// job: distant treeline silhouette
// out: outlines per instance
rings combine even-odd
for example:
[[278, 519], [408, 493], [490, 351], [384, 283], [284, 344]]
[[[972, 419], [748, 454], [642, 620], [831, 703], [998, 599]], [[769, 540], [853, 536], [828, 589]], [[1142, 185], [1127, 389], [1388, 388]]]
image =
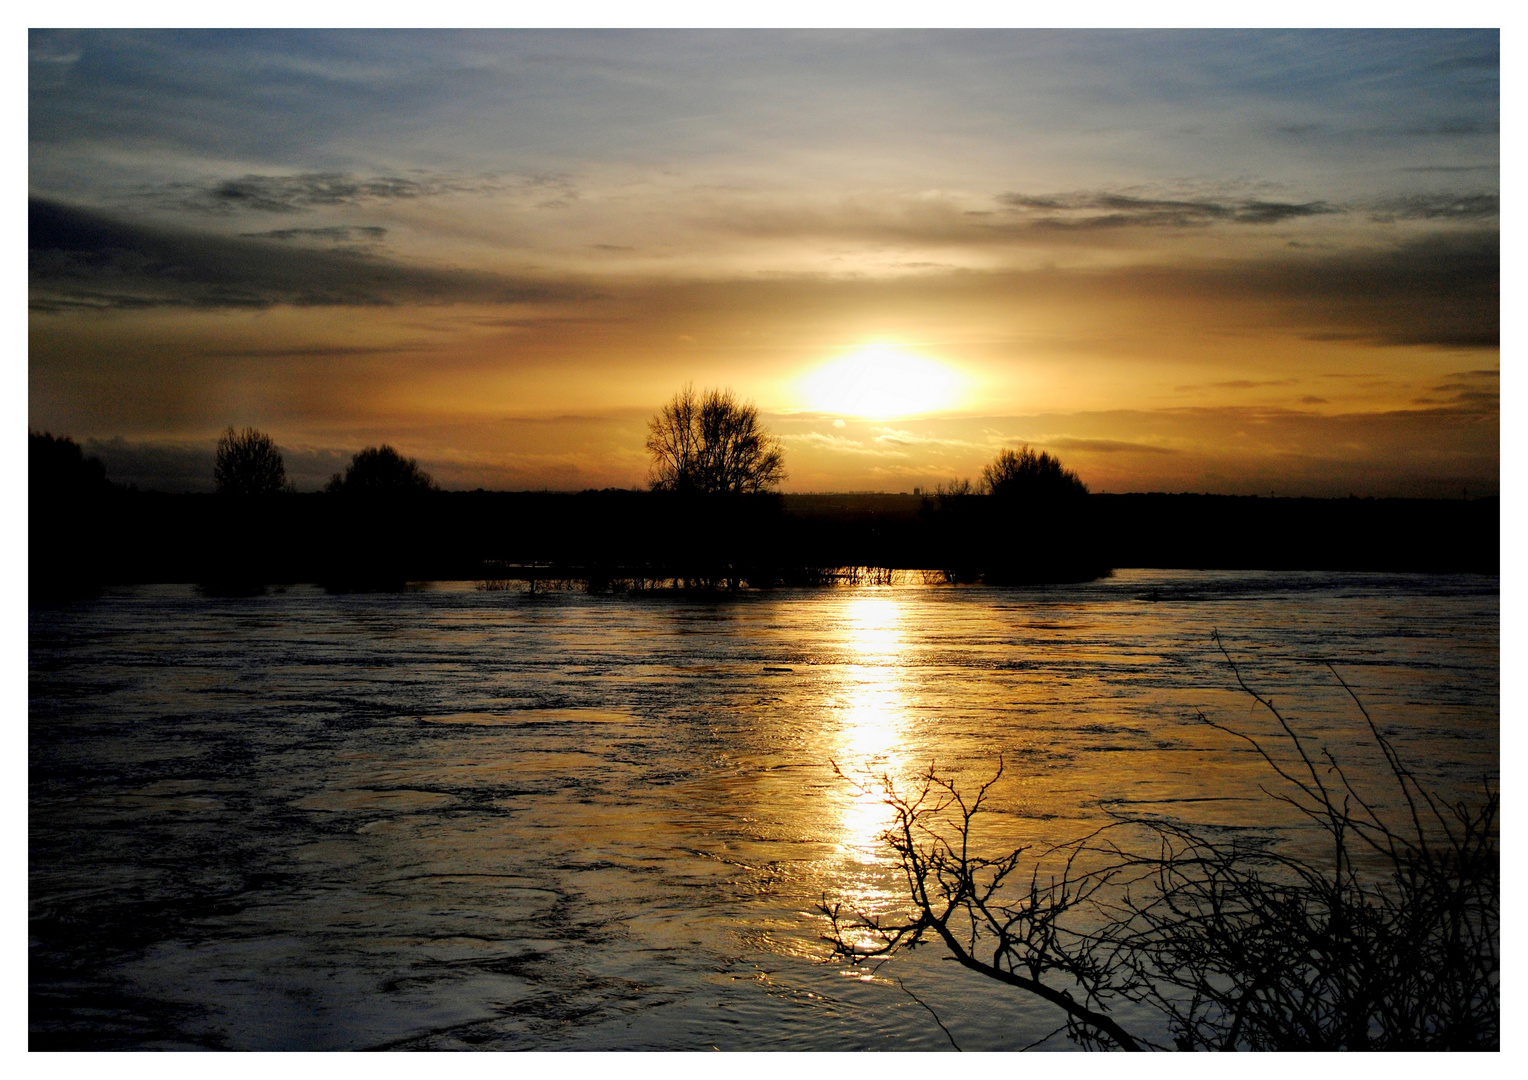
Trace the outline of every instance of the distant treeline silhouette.
[[[797, 495], [660, 484], [650, 491], [523, 492], [442, 492], [416, 462], [386, 445], [364, 449], [321, 493], [292, 493], [277, 449], [260, 431], [229, 429], [219, 447], [218, 495], [168, 494], [125, 489], [107, 482], [103, 468], [69, 439], [33, 433], [30, 454], [30, 581], [35, 598], [91, 592], [105, 582], [194, 581], [215, 592], [257, 592], [272, 584], [314, 582], [338, 589], [389, 588], [411, 580], [572, 580], [595, 590], [666, 585], [710, 589], [822, 584], [845, 579], [840, 567], [922, 570], [951, 583], [1023, 584], [1088, 580], [1117, 567], [1318, 569], [1497, 572], [1499, 500], [1294, 499], [1193, 495], [1093, 495], [1051, 456], [1024, 448], [1004, 452], [987, 470], [980, 489], [966, 480], [925, 495]], [[770, 465], [769, 447], [760, 440], [761, 463]]]
[[126, 491], [108, 481], [103, 464], [94, 457], [87, 458], [74, 440], [44, 432], [29, 432], [28, 491], [29, 547], [29, 589], [32, 597], [90, 595], [112, 576], [112, 562], [103, 546], [115, 537], [115, 527], [127, 514]]

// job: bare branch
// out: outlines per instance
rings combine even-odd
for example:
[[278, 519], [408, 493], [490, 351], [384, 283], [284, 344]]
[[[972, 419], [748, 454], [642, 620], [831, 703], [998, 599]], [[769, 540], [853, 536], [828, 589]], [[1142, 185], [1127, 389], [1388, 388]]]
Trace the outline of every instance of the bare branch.
[[[1201, 716], [1202, 722], [1250, 747], [1283, 786], [1261, 788], [1268, 799], [1291, 807], [1330, 835], [1335, 862], [1328, 867], [1281, 848], [1273, 834], [1234, 832], [1227, 838], [1169, 820], [1110, 813], [1110, 822], [1080, 839], [1038, 850], [1023, 846], [997, 855], [982, 854], [972, 827], [987, 807], [1004, 766], [971, 794], [932, 765], [903, 793], [884, 774], [871, 783], [850, 780], [862, 795], [879, 795], [895, 810], [895, 822], [882, 837], [901, 861], [909, 910], [898, 918], [871, 917], [823, 902], [835, 956], [856, 964], [937, 938], [962, 967], [1056, 1005], [1067, 1018], [1062, 1030], [1083, 1046], [1146, 1049], [1159, 1045], [1123, 1028], [1110, 1012], [1121, 1001], [1155, 1007], [1178, 1049], [1490, 1048], [1499, 1041], [1499, 864], [1495, 834], [1498, 794], [1488, 786], [1480, 806], [1446, 806], [1422, 788], [1347, 684], [1406, 799], [1416, 838], [1399, 834], [1324, 746], [1315, 755], [1271, 701], [1248, 688], [1217, 635], [1214, 639], [1240, 688], [1272, 714], [1303, 767], [1288, 769], [1260, 739]], [[1422, 804], [1444, 825], [1444, 847], [1422, 826]], [[1372, 852], [1361, 862], [1351, 856], [1355, 842]]]

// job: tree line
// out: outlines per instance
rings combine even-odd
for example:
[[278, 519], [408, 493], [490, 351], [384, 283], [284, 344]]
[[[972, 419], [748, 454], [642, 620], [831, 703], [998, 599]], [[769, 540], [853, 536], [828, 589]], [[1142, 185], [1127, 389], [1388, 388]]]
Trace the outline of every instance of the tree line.
[[[741, 400], [729, 389], [709, 389], [698, 393], [688, 384], [651, 418], [646, 446], [651, 458], [650, 490], [694, 496], [758, 495], [776, 491], [786, 477], [783, 443], [761, 424], [756, 405]], [[1005, 449], [984, 469], [979, 487], [966, 478], [939, 485], [935, 493], [942, 506], [978, 493], [1002, 499], [1062, 501], [1088, 494], [1087, 486], [1055, 457], [1028, 447]], [[296, 491], [287, 476], [284, 459], [272, 436], [253, 427], [230, 427], [218, 438], [212, 475], [217, 493], [238, 498], [261, 498]], [[328, 493], [346, 495], [397, 495], [441, 490], [427, 471], [387, 443], [357, 451], [343, 473], [335, 473], [323, 488]], [[45, 432], [32, 434], [31, 459], [36, 482], [78, 486], [78, 475], [88, 474], [97, 486], [106, 482], [100, 460], [86, 457], [72, 440]]]
[[[922, 523], [804, 522], [786, 516], [778, 489], [786, 477], [784, 444], [760, 422], [757, 406], [727, 389], [698, 390], [687, 384], [651, 418], [646, 443], [652, 466], [644, 505], [572, 508], [568, 522], [520, 522], [493, 510], [458, 536], [442, 517], [431, 522], [399, 512], [402, 502], [441, 490], [429, 473], [388, 443], [364, 448], [326, 482], [324, 504], [297, 502], [281, 450], [269, 433], [250, 426], [225, 429], [216, 446], [212, 473], [220, 508], [198, 512], [220, 535], [213, 548], [183, 558], [219, 578], [218, 589], [259, 590], [271, 574], [318, 573], [365, 587], [439, 573], [457, 574], [464, 559], [504, 565], [551, 561], [564, 578], [586, 580], [592, 590], [627, 581], [665, 581], [689, 589], [729, 589], [833, 581], [840, 566], [912, 566], [906, 559], [928, 559], [951, 582], [1083, 581], [1106, 570], [1079, 556], [1078, 527], [1061, 505], [1088, 493], [1085, 484], [1053, 457], [1027, 448], [1002, 451], [982, 473], [980, 499], [970, 481], [953, 482], [925, 501]], [[73, 440], [33, 433], [33, 520], [52, 533], [70, 534], [72, 548], [32, 575], [45, 583], [69, 577], [71, 565], [137, 565], [146, 556], [121, 533], [112, 541], [87, 519], [101, 500], [77, 493], [112, 491], [99, 461], [84, 457]], [[142, 513], [123, 505], [111, 514]]]
[[[295, 492], [295, 486], [287, 478], [284, 460], [271, 435], [249, 426], [239, 430], [229, 427], [219, 439], [215, 453], [213, 477], [217, 493], [241, 499], [260, 498]], [[29, 433], [29, 486], [34, 498], [97, 496], [114, 488], [99, 458], [85, 456], [81, 447], [70, 438], [46, 431]], [[419, 493], [441, 490], [430, 475], [421, 468], [416, 459], [405, 457], [387, 443], [357, 451], [343, 473], [335, 473], [324, 487], [327, 493], [347, 495]]]
[[[745, 494], [772, 491], [786, 478], [782, 443], [760, 425], [757, 408], [728, 390], [708, 390], [698, 395], [689, 384], [651, 419], [646, 446], [653, 460], [651, 487], [655, 490], [709, 494]], [[1016, 450], [1004, 449], [983, 469], [980, 487], [965, 478], [938, 485], [937, 494], [942, 502], [983, 493], [1000, 500], [1019, 499], [1062, 502], [1089, 494], [1087, 486], [1076, 474], [1047, 452], [1037, 452], [1026, 445]]]
[[[284, 461], [274, 441], [268, 434], [250, 427], [239, 430], [229, 427], [220, 439], [215, 453], [214, 480], [219, 494], [245, 498], [264, 497], [296, 490], [287, 480]], [[420, 468], [416, 459], [405, 457], [386, 443], [356, 452], [344, 473], [335, 473], [325, 487], [327, 493], [345, 495], [394, 495], [429, 492], [440, 489], [431, 476]]]

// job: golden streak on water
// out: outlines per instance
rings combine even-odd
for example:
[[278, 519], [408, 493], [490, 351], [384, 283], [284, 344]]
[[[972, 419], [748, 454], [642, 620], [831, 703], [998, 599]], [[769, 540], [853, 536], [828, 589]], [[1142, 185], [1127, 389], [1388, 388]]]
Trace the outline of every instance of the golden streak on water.
[[851, 656], [841, 672], [841, 704], [837, 709], [839, 767], [862, 788], [848, 791], [840, 806], [838, 843], [842, 853], [858, 863], [876, 865], [886, 858], [882, 836], [895, 820], [894, 811], [885, 801], [880, 782], [883, 777], [896, 778], [902, 769], [907, 706], [902, 604], [892, 597], [875, 596], [846, 599], [842, 615], [843, 641]]

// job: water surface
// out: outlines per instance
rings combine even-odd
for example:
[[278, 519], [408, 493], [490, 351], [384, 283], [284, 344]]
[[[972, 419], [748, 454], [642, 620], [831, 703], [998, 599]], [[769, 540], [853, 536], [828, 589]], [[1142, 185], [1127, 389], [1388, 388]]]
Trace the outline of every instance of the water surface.
[[895, 909], [897, 877], [879, 838], [891, 811], [834, 773], [905, 784], [931, 762], [972, 784], [1005, 767], [984, 841], [1000, 848], [1069, 838], [1118, 811], [1294, 829], [1257, 788], [1270, 778], [1252, 755], [1196, 718], [1267, 730], [1210, 639], [1217, 628], [1250, 681], [1322, 738], [1363, 782], [1384, 786], [1359, 715], [1324, 664], [1334, 664], [1426, 779], [1453, 793], [1497, 771], [1499, 593], [1497, 578], [1127, 571], [1089, 585], [1014, 590], [910, 585], [749, 594], [721, 599], [481, 592], [453, 582], [392, 594], [335, 596], [309, 587], [253, 599], [207, 599], [188, 586], [134, 587], [30, 614], [30, 1021], [34, 1047], [651, 1049], [950, 1049], [926, 1002], [964, 1049], [1015, 1049], [1047, 1035], [1061, 1018], [922, 949], [872, 973], [826, 962], [818, 904], [826, 895], [872, 910]]

